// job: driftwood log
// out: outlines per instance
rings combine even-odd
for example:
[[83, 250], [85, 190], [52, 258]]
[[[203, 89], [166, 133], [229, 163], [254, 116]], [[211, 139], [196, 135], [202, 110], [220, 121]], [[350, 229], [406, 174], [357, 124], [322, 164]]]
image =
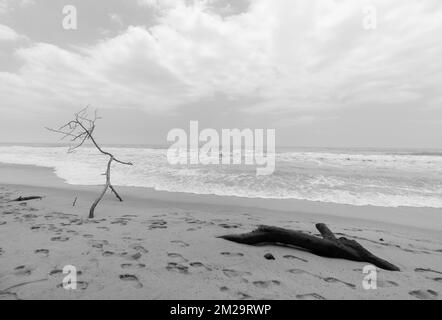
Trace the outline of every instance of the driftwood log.
[[35, 200], [41, 200], [44, 198], [40, 196], [21, 197], [21, 196], [17, 198], [9, 201], [10, 202], [21, 202]]
[[315, 226], [321, 234], [322, 238], [310, 235], [302, 232], [269, 226], [260, 226], [255, 230], [249, 233], [232, 235], [221, 236], [220, 238], [233, 242], [250, 245], [271, 244], [279, 244], [293, 246], [305, 249], [319, 256], [333, 258], [345, 259], [347, 260], [370, 263], [382, 269], [392, 271], [401, 271], [398, 267], [389, 262], [382, 259], [374, 255], [364, 248], [356, 241], [347, 239], [343, 237], [337, 238], [333, 233], [326, 225], [321, 223]]

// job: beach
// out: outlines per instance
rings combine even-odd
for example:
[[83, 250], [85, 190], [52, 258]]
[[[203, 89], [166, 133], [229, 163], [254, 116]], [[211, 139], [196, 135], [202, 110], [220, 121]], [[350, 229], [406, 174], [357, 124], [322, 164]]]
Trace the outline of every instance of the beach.
[[[0, 299], [216, 299], [225, 300], [250, 299], [440, 299], [442, 292], [442, 215], [441, 209], [399, 207], [395, 208], [343, 205], [320, 202], [287, 200], [251, 199], [154, 191], [147, 188], [116, 187], [125, 201], [121, 203], [109, 192], [97, 208], [95, 219], [87, 219], [89, 207], [101, 190], [101, 186], [81, 186], [68, 184], [54, 174], [52, 169], [40, 167], [0, 164]], [[252, 246], [242, 245], [217, 238], [222, 235], [248, 232], [263, 224], [302, 231], [317, 235], [315, 223], [326, 223], [336, 235], [356, 240], [368, 250], [400, 267], [402, 272], [390, 272], [377, 269], [377, 289], [367, 290], [363, 288], [365, 263], [319, 257], [308, 252], [281, 246]], [[78, 271], [77, 290], [67, 290], [62, 286], [64, 266], [74, 266]], [[43, 196], [42, 200], [23, 202], [8, 202], [20, 196]], [[270, 253], [275, 260], [268, 260], [264, 256]]]

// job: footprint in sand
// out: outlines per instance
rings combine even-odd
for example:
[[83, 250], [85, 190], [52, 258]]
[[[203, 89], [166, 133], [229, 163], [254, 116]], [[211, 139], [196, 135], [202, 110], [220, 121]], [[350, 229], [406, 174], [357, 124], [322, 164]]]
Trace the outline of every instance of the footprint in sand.
[[32, 272], [34, 268], [23, 265], [19, 266], [14, 269], [14, 275], [19, 276], [27, 276], [31, 275]]
[[242, 226], [241, 224], [229, 223], [223, 223], [219, 224], [219, 226], [225, 229], [236, 229]]
[[57, 237], [53, 237], [49, 240], [53, 241], [60, 242], [65, 242], [69, 240], [71, 238], [64, 236], [59, 236]]
[[121, 268], [124, 269], [142, 269], [146, 267], [146, 265], [144, 264], [132, 264], [126, 263], [128, 264], [121, 264]]
[[343, 284], [348, 287], [354, 289], [356, 289], [356, 285], [349, 283], [346, 282], [333, 277], [328, 277], [324, 278], [320, 276], [313, 274], [301, 269], [290, 269], [292, 270], [288, 270], [288, 272], [298, 275], [302, 274], [306, 274], [311, 276], [322, 280], [328, 283], [338, 283]]
[[243, 257], [244, 255], [245, 254], [239, 253], [225, 252], [221, 252], [221, 255], [229, 257]]
[[409, 295], [421, 300], [434, 300], [438, 297], [438, 293], [432, 290], [417, 290], [409, 292]]
[[161, 220], [153, 220], [155, 221], [150, 221], [151, 225], [147, 228], [150, 230], [159, 229], [167, 229], [167, 221]]
[[94, 219], [88, 219], [83, 222], [86, 224], [100, 224], [101, 222], [105, 222], [106, 220], [107, 219], [102, 219], [98, 220]]
[[292, 259], [301, 261], [306, 263], [310, 262], [308, 260], [301, 258], [298, 257], [293, 255], [284, 255], [283, 258], [288, 259]]
[[154, 218], [160, 218], [168, 216], [165, 214], [157, 214], [152, 216]]
[[177, 260], [184, 263], [188, 261], [188, 260], [181, 255], [182, 254], [174, 253], [168, 253], [167, 256], [172, 259]]
[[[442, 272], [427, 268], [417, 268], [416, 267], [415, 272], [427, 274], [432, 274], [442, 275]], [[432, 276], [428, 275], [427, 276], [427, 278], [431, 279], [436, 282], [442, 282], [442, 277], [437, 277], [433, 278]]]
[[177, 272], [183, 274], [189, 274], [188, 267], [178, 263], [170, 262], [169, 262], [166, 268], [169, 271]]
[[120, 280], [131, 283], [133, 284], [135, 288], [142, 288], [143, 286], [142, 284], [135, 275], [125, 274], [119, 276]]
[[322, 278], [325, 282], [330, 283], [339, 283], [344, 284], [344, 285], [353, 289], [357, 288], [356, 287], [356, 285], [349, 283], [346, 282], [332, 277], [328, 277], [326, 278]]
[[88, 287], [89, 283], [84, 281], [77, 281], [77, 289], [84, 290], [86, 290]]
[[254, 281], [253, 284], [254, 285], [259, 288], [263, 288], [264, 289], [268, 288], [272, 286], [277, 286], [281, 285], [281, 282], [276, 280], [272, 280], [270, 281]]
[[224, 269], [223, 272], [227, 277], [231, 278], [236, 277], [249, 276], [252, 274], [249, 272], [243, 271], [239, 271], [231, 269]]
[[139, 252], [133, 253], [131, 254], [127, 252], [124, 252], [120, 254], [120, 256], [125, 258], [129, 260], [139, 260], [142, 256], [143, 255]]
[[[63, 270], [61, 269], [55, 269], [49, 272], [50, 277], [51, 276], [55, 276], [61, 274], [63, 274]], [[82, 271], [77, 271], [77, 276], [78, 276], [82, 275]]]
[[225, 293], [233, 294], [234, 295], [236, 299], [241, 300], [251, 299], [252, 297], [248, 294], [244, 292], [240, 291], [234, 292], [232, 292], [232, 290], [226, 286], [223, 286], [218, 289], [222, 292]]
[[105, 257], [110, 257], [115, 255], [115, 253], [111, 251], [105, 251], [101, 254]]
[[118, 224], [122, 226], [126, 226], [128, 223], [129, 222], [125, 219], [118, 219], [116, 220], [111, 222], [111, 224]]
[[10, 215], [18, 213], [17, 211], [11, 210], [6, 210], [8, 211], [4, 211], [3, 214], [6, 215]]
[[144, 246], [138, 245], [133, 245], [129, 247], [139, 252], [144, 254], [148, 253], [148, 250], [143, 247]]
[[415, 272], [422, 273], [434, 273], [442, 275], [442, 272], [438, 271], [428, 268], [417, 268], [416, 267]]
[[220, 287], [220, 291], [223, 292], [227, 292], [231, 290], [227, 287], [225, 286], [224, 286], [222, 287]]
[[109, 242], [106, 240], [89, 240], [88, 243], [94, 248], [99, 249], [103, 249], [103, 247], [109, 245]]
[[186, 231], [191, 232], [197, 231], [203, 228], [199, 227], [195, 227], [197, 228], [190, 228], [186, 229]]
[[48, 257], [49, 255], [49, 250], [45, 249], [38, 249], [33, 252], [36, 254], [41, 255], [45, 257]]
[[300, 274], [311, 274], [306, 271], [301, 269], [291, 269], [287, 271], [290, 273], [297, 274], [297, 275]]
[[[88, 282], [82, 281], [77, 281], [76, 284], [76, 290], [86, 290], [88, 288], [89, 284]], [[61, 283], [57, 285], [57, 288], [64, 288], [64, 287], [63, 283]]]
[[189, 266], [196, 268], [203, 268], [207, 270], [207, 271], [211, 271], [213, 270], [209, 267], [200, 262], [193, 262], [189, 264], [191, 265]]
[[240, 301], [241, 300], [251, 299], [251, 296], [246, 293], [240, 291], [236, 293], [236, 295]]
[[310, 293], [312, 294], [307, 294], [297, 295], [296, 298], [300, 300], [326, 300], [325, 298], [320, 295], [316, 293]]
[[170, 242], [178, 245], [181, 247], [189, 247], [189, 243], [188, 245], [186, 242], [178, 240], [174, 240]]
[[399, 284], [393, 281], [379, 281], [378, 279], [378, 284], [377, 282], [378, 287], [382, 288], [386, 288], [397, 287], [399, 286]]
[[51, 276], [58, 275], [58, 274], [62, 274], [63, 272], [63, 270], [59, 269], [55, 269], [49, 272], [50, 277]]

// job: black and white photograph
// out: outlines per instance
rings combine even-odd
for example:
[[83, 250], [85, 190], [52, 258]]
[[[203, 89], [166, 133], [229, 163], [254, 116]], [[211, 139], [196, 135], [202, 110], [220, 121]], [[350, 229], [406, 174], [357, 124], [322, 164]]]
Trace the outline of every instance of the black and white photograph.
[[163, 315], [204, 319], [215, 314], [264, 317], [278, 311], [271, 301], [334, 300], [442, 300], [442, 0], [4, 0], [0, 0], [0, 300], [115, 300], [170, 301]]

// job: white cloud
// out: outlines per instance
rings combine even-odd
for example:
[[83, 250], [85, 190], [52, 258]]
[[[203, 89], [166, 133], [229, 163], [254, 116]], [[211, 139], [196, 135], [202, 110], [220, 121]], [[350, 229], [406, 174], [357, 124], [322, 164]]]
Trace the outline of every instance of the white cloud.
[[[141, 6], [154, 8], [159, 9], [163, 9], [170, 8], [178, 6], [178, 5], [183, 6], [185, 5], [185, 0], [137, 0], [138, 4]], [[204, 0], [203, 1], [199, 0], [196, 0], [196, 2], [203, 2]]]
[[0, 41], [3, 40], [15, 40], [19, 38], [19, 35], [11, 28], [5, 25], [0, 24]]
[[8, 12], [9, 8], [8, 4], [6, 0], [0, 0], [0, 14], [6, 14], [4, 13]]
[[16, 7], [25, 8], [35, 5], [35, 1], [33, 0], [0, 0], [0, 14], [5, 14], [16, 8]]
[[110, 15], [109, 13], [109, 17], [111, 21], [119, 25], [119, 26], [123, 26], [124, 24], [123, 20], [122, 20], [121, 16], [115, 13], [111, 13]]
[[0, 73], [0, 99], [14, 106], [37, 105], [52, 107], [90, 103], [98, 107], [123, 107], [140, 108], [154, 112], [169, 110], [221, 93], [231, 98], [254, 97], [259, 103], [243, 107], [246, 111], [261, 112], [347, 107], [377, 103], [389, 105], [412, 102], [418, 105], [432, 101], [432, 93], [442, 81], [442, 72], [439, 60], [442, 53], [442, 44], [438, 39], [442, 33], [441, 6], [439, 0], [418, 1], [372, 0], [379, 13], [377, 30], [367, 31], [362, 28], [364, 1], [346, 0], [338, 1], [252, 0], [247, 12], [223, 17], [210, 8], [213, 1], [198, 1], [193, 6], [182, 0], [138, 0], [139, 4], [160, 9], [157, 24], [149, 29], [141, 26], [133, 26], [117, 37], [101, 41], [93, 46], [68, 50], [46, 43], [35, 43], [30, 47], [18, 50], [17, 54], [24, 66], [16, 73]]

